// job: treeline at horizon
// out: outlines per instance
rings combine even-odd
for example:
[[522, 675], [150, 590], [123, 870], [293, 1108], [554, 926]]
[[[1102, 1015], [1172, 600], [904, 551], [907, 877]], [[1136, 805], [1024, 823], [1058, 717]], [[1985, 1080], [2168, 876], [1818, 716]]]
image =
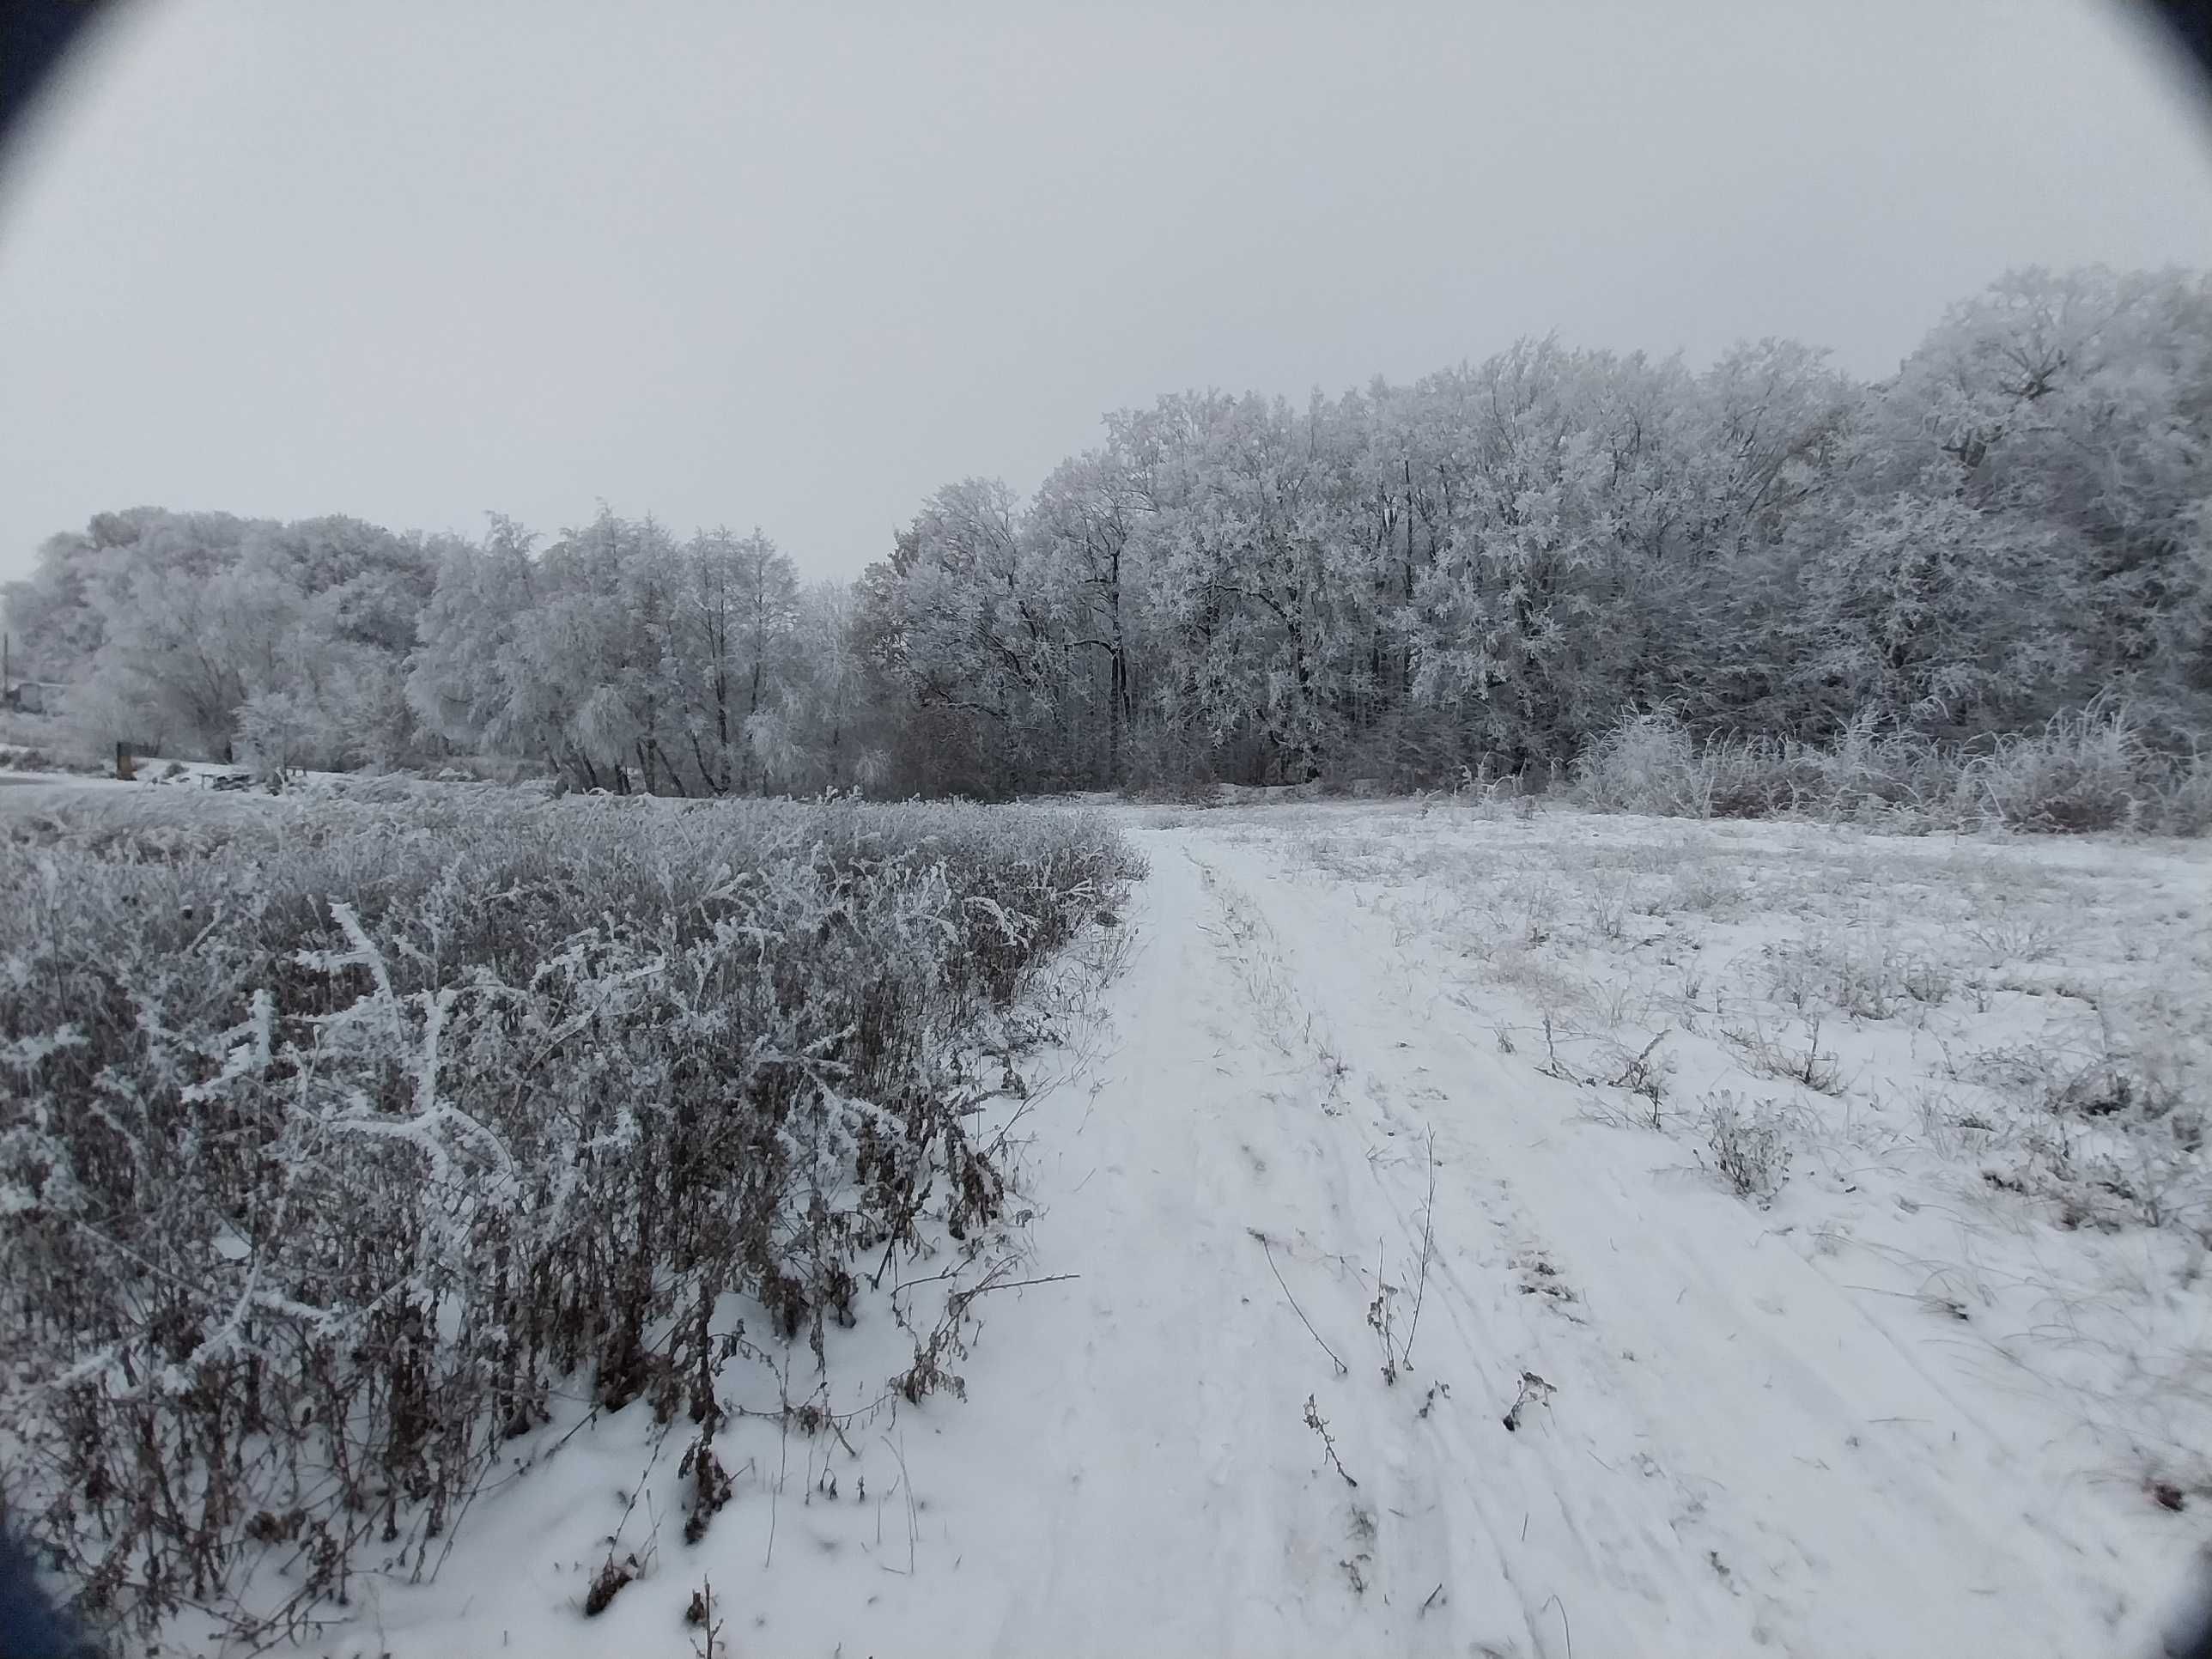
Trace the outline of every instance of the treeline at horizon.
[[1102, 444], [1061, 464], [1030, 497], [985, 477], [947, 483], [855, 582], [806, 582], [768, 536], [671, 528], [611, 513], [548, 538], [500, 517], [480, 540], [395, 532], [343, 517], [289, 523], [136, 507], [50, 538], [8, 602], [21, 672], [67, 684], [64, 721], [89, 738], [286, 767], [416, 767], [493, 757], [587, 787], [696, 795], [865, 791], [993, 797], [1060, 789], [1367, 781], [1398, 789], [1567, 769], [1640, 713], [1698, 741], [1829, 746], [1877, 737], [1967, 753], [2013, 735], [2122, 709], [2130, 745], [2185, 763], [2212, 718], [2212, 283], [2200, 273], [2014, 272], [1948, 312], [1892, 378], [1864, 383], [1792, 340], [1741, 344], [1708, 368], [1528, 339], [1479, 364], [1307, 401], [1190, 392], [1106, 416]]

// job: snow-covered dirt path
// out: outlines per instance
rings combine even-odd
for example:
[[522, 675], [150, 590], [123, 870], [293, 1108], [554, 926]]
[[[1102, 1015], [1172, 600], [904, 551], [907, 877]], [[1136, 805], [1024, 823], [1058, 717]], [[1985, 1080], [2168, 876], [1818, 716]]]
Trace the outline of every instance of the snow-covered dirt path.
[[[1018, 1404], [975, 1400], [1043, 1455], [1033, 1493], [1035, 1559], [1001, 1620], [995, 1651], [1338, 1653], [1712, 1654], [1772, 1645], [1802, 1654], [2112, 1651], [2104, 1563], [2014, 1467], [1999, 1426], [1954, 1383], [1941, 1330], [1906, 1341], [1861, 1313], [1856, 1295], [1760, 1214], [1720, 1194], [1657, 1184], [1640, 1149], [1575, 1117], [1571, 1090], [1501, 1063], [1492, 1045], [1432, 1017], [1380, 918], [1322, 885], [1288, 884], [1266, 849], [1172, 831], [1149, 836], [1154, 873], [1134, 921], [1146, 938], [1121, 994], [1114, 1074], [1061, 1148], [1042, 1251], [1084, 1274], [1063, 1304], [1019, 1338], [1052, 1353], [1050, 1377]], [[1412, 1364], [1391, 1384], [1370, 1314], [1382, 1282]], [[1353, 1486], [1340, 1475], [1303, 1407], [1310, 1395]], [[1433, 1146], [1433, 1246], [1421, 1281]]]
[[[646, 1578], [597, 1620], [547, 1613], [575, 1602], [637, 1474], [635, 1436], [580, 1442], [539, 1504], [489, 1504], [457, 1560], [507, 1564], [392, 1607], [391, 1651], [684, 1652], [683, 1596], [711, 1580], [737, 1653], [900, 1656], [1437, 1654], [1465, 1656], [2140, 1655], [2179, 1587], [2202, 1515], [2170, 1516], [2099, 1468], [2069, 1410], [1929, 1286], [1929, 1250], [1973, 1256], [1981, 1223], [1911, 1195], [1876, 1160], [1833, 1170], [1765, 1209], [1730, 1195], [1680, 1143], [1591, 1109], [1601, 1091], [1544, 1072], [1528, 1008], [1451, 994], [1442, 945], [1374, 888], [1321, 867], [1275, 819], [1129, 814], [1152, 872], [1129, 907], [1127, 966], [1107, 993], [1090, 1080], [1039, 1103], [1027, 1178], [1038, 1283], [993, 1299], [988, 1328], [963, 1366], [968, 1398], [904, 1407], [842, 1450], [741, 1425], [738, 1497], [696, 1549], [661, 1541]], [[2021, 1233], [2031, 1253], [2058, 1237], [2039, 1223]]]

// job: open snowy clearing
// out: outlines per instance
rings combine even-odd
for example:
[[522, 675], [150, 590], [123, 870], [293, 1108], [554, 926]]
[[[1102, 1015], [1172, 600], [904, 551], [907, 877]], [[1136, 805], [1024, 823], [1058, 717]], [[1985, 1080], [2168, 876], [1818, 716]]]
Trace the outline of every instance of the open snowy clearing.
[[[1127, 813], [1152, 869], [1121, 929], [1098, 930], [1072, 963], [1024, 1133], [1034, 1254], [961, 1364], [967, 1401], [900, 1401], [813, 1439], [745, 1419], [720, 1438], [737, 1493], [696, 1547], [681, 1542], [680, 1435], [657, 1453], [643, 1408], [546, 1432], [526, 1472], [478, 1500], [435, 1584], [408, 1589], [364, 1579], [356, 1623], [328, 1633], [335, 1653], [684, 1654], [703, 1638], [682, 1613], [706, 1584], [726, 1653], [934, 1654], [2117, 1655], [2145, 1651], [2212, 1530], [2212, 1322], [2203, 1121], [2212, 1018], [2212, 853], [2197, 844], [1890, 838], [1838, 829], [1429, 809], [1396, 803]], [[899, 1360], [864, 1324], [830, 1348], [834, 1399], [857, 1407]], [[609, 1555], [637, 1557], [641, 1576], [594, 1620], [580, 1606]]]

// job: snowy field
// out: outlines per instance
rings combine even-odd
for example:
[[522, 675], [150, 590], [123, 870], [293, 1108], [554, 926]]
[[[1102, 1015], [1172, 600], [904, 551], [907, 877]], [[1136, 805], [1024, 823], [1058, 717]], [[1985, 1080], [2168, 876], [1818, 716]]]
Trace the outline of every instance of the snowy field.
[[[876, 1314], [830, 1337], [826, 1389], [802, 1343], [716, 1443], [732, 1494], [697, 1544], [684, 1542], [690, 1428], [566, 1402], [477, 1499], [430, 1584], [361, 1577], [350, 1614], [313, 1639], [331, 1654], [686, 1654], [734, 1655], [1206, 1654], [2115, 1656], [2148, 1653], [2212, 1532], [2212, 1189], [2201, 1139], [2212, 1066], [2212, 848], [2183, 842], [1883, 836], [1858, 830], [1389, 802], [1112, 809], [1151, 866], [1118, 927], [1091, 929], [1034, 996], [1048, 1042], [999, 1121], [1018, 1157], [1026, 1242], [965, 1304], [976, 1322], [945, 1358], [959, 1381], [915, 1404], [884, 1389], [909, 1340]], [[915, 1314], [945, 1291], [927, 1261], [892, 1269]], [[610, 1560], [637, 1576], [594, 1618], [582, 1607]], [[828, 1413], [821, 1432], [789, 1428], [777, 1390]]]
[[[334, 1653], [680, 1654], [706, 1644], [684, 1609], [708, 1588], [720, 1653], [873, 1654], [2118, 1655], [2146, 1652], [2212, 1530], [2212, 1296], [2204, 1282], [2210, 854], [2193, 843], [1898, 838], [1803, 825], [1679, 823], [1541, 808], [1525, 817], [1389, 803], [1125, 813], [1151, 868], [1121, 933], [1093, 935], [1060, 981], [1063, 1047], [1048, 1052], [1021, 1132], [1032, 1246], [959, 1364], [966, 1399], [885, 1405], [811, 1438], [750, 1419], [724, 1431], [736, 1495], [698, 1545], [681, 1541], [680, 1439], [659, 1445], [639, 1410], [584, 1422], [480, 1501], [434, 1587], [363, 1586], [357, 1624], [331, 1635]], [[874, 1392], [866, 1322], [830, 1352], [853, 1408]], [[596, 1620], [580, 1609], [611, 1554], [642, 1571]]]

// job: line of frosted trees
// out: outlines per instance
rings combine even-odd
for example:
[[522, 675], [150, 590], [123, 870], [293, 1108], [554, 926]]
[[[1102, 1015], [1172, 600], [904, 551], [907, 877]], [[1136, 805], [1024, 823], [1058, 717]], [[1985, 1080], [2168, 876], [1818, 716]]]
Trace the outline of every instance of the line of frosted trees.
[[1771, 340], [1736, 349], [1710, 368], [1528, 341], [1479, 365], [1308, 403], [1189, 394], [1109, 417], [1106, 444], [1062, 465], [1029, 501], [975, 480], [943, 489], [862, 584], [860, 616], [895, 668], [916, 781], [977, 789], [1204, 775], [1259, 783], [1361, 775], [1402, 783], [1565, 763], [1628, 709], [1668, 708], [1694, 729], [1830, 741], [1856, 724], [1960, 742], [2124, 699], [2142, 728], [2181, 745], [2205, 729], [2212, 700], [2212, 572], [2205, 506], [2212, 495], [2212, 287], [2197, 276], [2017, 273], [1951, 311], [1890, 380], [1856, 384], [1804, 345]]
[[440, 738], [469, 749], [543, 760], [581, 786], [691, 795], [811, 791], [873, 782], [877, 768], [863, 748], [862, 682], [854, 654], [849, 587], [835, 582], [802, 587], [790, 559], [763, 537], [708, 530], [681, 542], [653, 520], [627, 520], [607, 513], [533, 556], [529, 536], [499, 520], [483, 545], [449, 555], [422, 614], [406, 687], [410, 707]]
[[52, 538], [33, 579], [10, 592], [10, 624], [35, 668], [70, 684], [66, 720], [96, 741], [125, 740], [142, 751], [331, 768], [437, 763], [458, 757], [498, 757], [561, 775], [577, 787], [698, 795], [814, 790], [866, 784], [880, 767], [865, 749], [848, 584], [801, 585], [790, 559], [763, 537], [707, 530], [682, 541], [656, 522], [601, 516], [543, 546], [512, 521], [496, 518], [483, 542], [400, 535], [346, 518], [276, 523], [142, 508], [95, 518], [86, 532]]
[[580, 787], [700, 794], [851, 787], [998, 795], [1027, 788], [1370, 777], [1400, 785], [1562, 765], [1631, 709], [1668, 708], [1694, 730], [1829, 741], [1848, 730], [1892, 729], [1960, 742], [2124, 701], [2140, 730], [2185, 747], [2212, 711], [2212, 285], [2194, 274], [2016, 273], [1951, 311], [1890, 380], [1863, 384], [1794, 342], [1746, 344], [1708, 368], [1527, 341], [1480, 364], [1308, 402], [1187, 393], [1108, 416], [1103, 445], [1060, 465], [1030, 498], [979, 478], [943, 488], [856, 583], [805, 586], [768, 540], [602, 515], [543, 544], [503, 519], [477, 544], [329, 519], [287, 525], [139, 509], [52, 539], [9, 608], [33, 673], [72, 683], [72, 720], [149, 741], [338, 767], [490, 754], [558, 771]]

